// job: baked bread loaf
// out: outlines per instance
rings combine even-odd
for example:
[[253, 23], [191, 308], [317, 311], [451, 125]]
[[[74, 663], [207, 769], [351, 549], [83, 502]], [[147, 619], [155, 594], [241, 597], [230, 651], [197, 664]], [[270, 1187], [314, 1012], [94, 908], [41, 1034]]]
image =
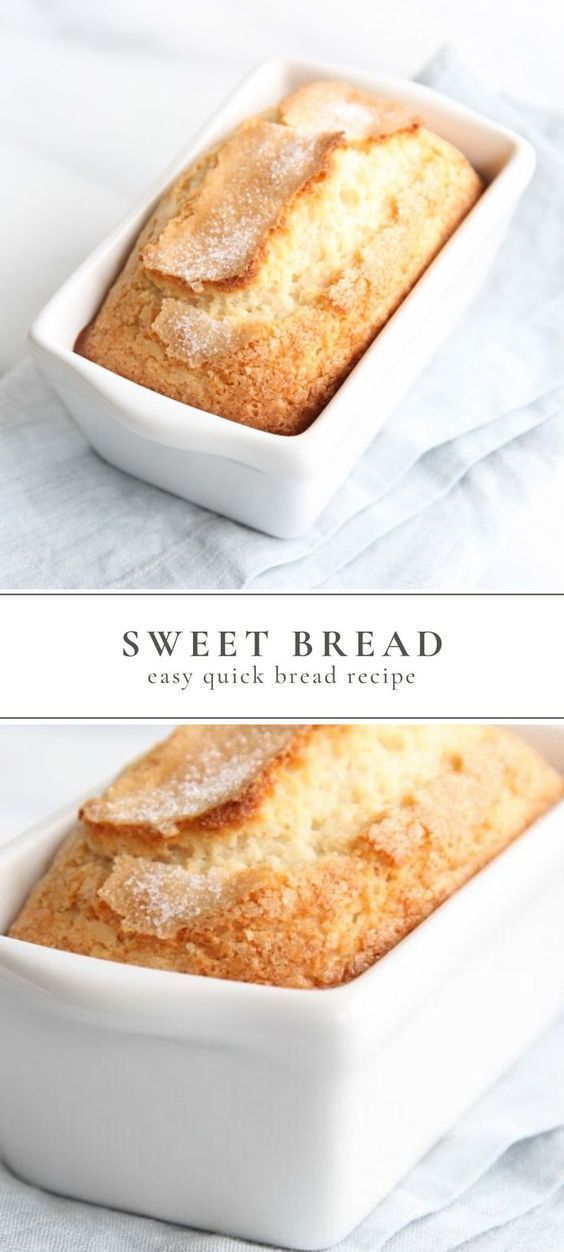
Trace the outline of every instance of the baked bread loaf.
[[246, 121], [218, 147], [186, 170], [166, 193], [137, 240], [125, 266], [92, 323], [78, 336], [76, 352], [142, 385], [193, 406], [263, 430], [290, 435], [303, 431], [314, 419], [479, 196], [483, 183], [460, 151], [429, 130], [403, 105], [380, 99], [342, 83], [319, 82], [300, 88], [269, 114]]
[[12, 937], [109, 960], [230, 979], [299, 988], [330, 987], [351, 979], [376, 961], [564, 794], [561, 777], [521, 739], [493, 727], [440, 725], [326, 725], [305, 727], [257, 726], [182, 727], [122, 773], [101, 797], [85, 803], [76, 826], [10, 929]]

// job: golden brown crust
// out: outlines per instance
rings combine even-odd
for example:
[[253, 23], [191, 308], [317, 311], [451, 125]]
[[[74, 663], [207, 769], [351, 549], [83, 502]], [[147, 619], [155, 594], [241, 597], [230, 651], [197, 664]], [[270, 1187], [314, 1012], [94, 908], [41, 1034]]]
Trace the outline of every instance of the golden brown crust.
[[[341, 726], [299, 727], [284, 744], [267, 747], [262, 764], [225, 806], [198, 806], [198, 817], [186, 819], [185, 805], [177, 806], [173, 822], [163, 822], [159, 800], [153, 808], [157, 820], [150, 822], [147, 789], [140, 802], [144, 822], [123, 827], [112, 789], [83, 808], [84, 821], [68, 839], [42, 881], [37, 884], [9, 932], [14, 937], [116, 961], [237, 980], [307, 988], [339, 985], [364, 971], [563, 795], [563, 779], [519, 738], [489, 726]], [[131, 803], [137, 778], [162, 790], [169, 781], [176, 801], [179, 757], [196, 743], [176, 738], [123, 772], [119, 796]]]
[[459, 151], [426, 129], [402, 105], [378, 100], [344, 84], [318, 83], [303, 88], [286, 99], [273, 119], [253, 118], [183, 174], [162, 198], [93, 322], [79, 334], [75, 351], [123, 376], [187, 404], [272, 433], [297, 434], [312, 422], [478, 197], [483, 184]]

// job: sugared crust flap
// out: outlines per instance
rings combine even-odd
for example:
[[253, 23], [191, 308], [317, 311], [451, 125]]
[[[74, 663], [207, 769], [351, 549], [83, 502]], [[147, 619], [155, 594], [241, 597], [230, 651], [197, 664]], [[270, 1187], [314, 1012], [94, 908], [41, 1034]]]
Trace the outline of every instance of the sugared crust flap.
[[299, 190], [324, 172], [330, 152], [342, 143], [342, 137], [329, 134], [307, 134], [258, 118], [238, 130], [219, 150], [215, 164], [207, 173], [185, 212], [170, 221], [157, 241], [144, 249], [142, 256], [144, 268], [155, 282], [174, 286], [188, 294], [198, 292], [210, 286], [230, 289], [247, 283], [259, 265], [267, 236], [277, 225], [282, 214]]
[[398, 131], [414, 129], [420, 124], [420, 118], [400, 102], [384, 99], [361, 91], [344, 82], [322, 81], [308, 84], [298, 89], [282, 101], [279, 112], [280, 119], [285, 125], [296, 128], [305, 133], [341, 132], [349, 139], [380, 138]]
[[204, 310], [184, 300], [165, 298], [151, 329], [164, 346], [168, 358], [196, 367], [205, 362], [239, 350], [263, 332], [263, 324], [259, 319], [250, 317], [237, 321], [233, 318], [214, 319]]
[[217, 907], [228, 908], [230, 876], [212, 868], [204, 874], [193, 873], [176, 864], [170, 864], [124, 855], [115, 858], [111, 873], [98, 892], [98, 897], [120, 917], [122, 928], [128, 932], [150, 935], [163, 939], [169, 938], [204, 914]]
[[139, 760], [127, 768], [101, 797], [88, 801], [81, 811], [80, 817], [92, 831], [102, 827], [105, 831], [136, 830], [148, 836], [173, 837], [184, 826], [196, 821], [213, 823], [214, 814], [224, 816], [228, 807], [245, 810], [256, 800], [257, 794], [265, 785], [274, 760], [286, 751], [304, 733], [289, 726], [236, 725], [232, 726], [183, 726]]

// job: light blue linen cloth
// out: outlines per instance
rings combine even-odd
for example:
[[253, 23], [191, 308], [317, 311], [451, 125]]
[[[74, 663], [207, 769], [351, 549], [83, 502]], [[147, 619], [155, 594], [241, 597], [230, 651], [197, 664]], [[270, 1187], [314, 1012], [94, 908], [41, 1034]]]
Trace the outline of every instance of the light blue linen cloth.
[[[445, 1136], [339, 1248], [341, 1252], [456, 1252], [562, 1252], [564, 1237], [564, 1019], [558, 1022]], [[0, 1247], [3, 1252], [119, 1252], [253, 1252], [256, 1244], [191, 1230], [56, 1197], [20, 1182], [0, 1165]]]
[[423, 76], [424, 81], [525, 134], [534, 144], [539, 165], [482, 292], [310, 532], [298, 540], [275, 540], [161, 492], [106, 465], [92, 452], [56, 397], [28, 363], [16, 368], [0, 383], [0, 588], [229, 589], [461, 589], [473, 586], [506, 538], [519, 511], [542, 492], [556, 462], [564, 455], [564, 118], [500, 99], [473, 77], [448, 49], [443, 51]]

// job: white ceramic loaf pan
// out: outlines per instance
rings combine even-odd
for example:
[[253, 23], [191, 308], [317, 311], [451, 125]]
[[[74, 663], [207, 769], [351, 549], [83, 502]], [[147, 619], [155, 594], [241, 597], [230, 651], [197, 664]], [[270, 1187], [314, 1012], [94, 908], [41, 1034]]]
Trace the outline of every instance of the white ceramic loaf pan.
[[[40, 314], [30, 332], [31, 347], [38, 362], [95, 449], [113, 465], [180, 496], [276, 536], [292, 537], [308, 530], [429, 359], [481, 283], [534, 166], [533, 150], [524, 139], [420, 84], [327, 63], [270, 61], [253, 70], [123, 221], [70, 278]], [[343, 78], [385, 97], [400, 99], [414, 107], [430, 127], [460, 148], [488, 182], [487, 190], [312, 426], [304, 433], [290, 438], [248, 428], [157, 394], [73, 353], [77, 333], [91, 320], [124, 261], [138, 233], [163, 191], [182, 169], [245, 118], [272, 105], [303, 82], [324, 78]]]
[[[65, 1195], [257, 1241], [303, 1249], [319, 1249], [343, 1239], [470, 1104], [487, 1088], [564, 1006], [564, 807], [563, 803], [534, 826], [370, 970], [349, 985], [330, 991], [298, 991], [248, 985], [119, 965], [0, 937], [0, 1154], [11, 1170], [27, 1181]], [[0, 929], [4, 932], [72, 822], [76, 806], [0, 849]], [[537, 743], [564, 770], [564, 729], [536, 729]]]

